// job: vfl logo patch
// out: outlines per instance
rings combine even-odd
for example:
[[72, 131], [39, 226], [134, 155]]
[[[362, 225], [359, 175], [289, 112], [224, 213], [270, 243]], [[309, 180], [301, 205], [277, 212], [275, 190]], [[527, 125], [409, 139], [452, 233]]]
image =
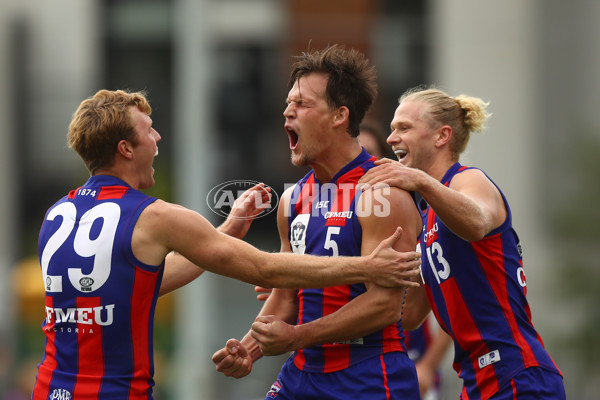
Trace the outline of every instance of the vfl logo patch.
[[306, 234], [308, 225], [310, 218], [310, 214], [299, 214], [293, 221], [290, 226], [290, 244], [293, 252], [299, 254], [304, 254], [306, 247]]
[[488, 353], [478, 358], [478, 364], [480, 369], [481, 369], [497, 362], [501, 360], [500, 355], [498, 350], [494, 350], [494, 351]]

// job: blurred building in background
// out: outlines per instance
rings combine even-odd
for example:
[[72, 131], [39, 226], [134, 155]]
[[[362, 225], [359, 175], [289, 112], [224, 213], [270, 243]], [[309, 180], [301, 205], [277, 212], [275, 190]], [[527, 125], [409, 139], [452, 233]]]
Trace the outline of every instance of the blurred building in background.
[[[163, 137], [155, 164], [157, 185], [150, 194], [194, 208], [217, 225], [223, 220], [206, 208], [206, 195], [212, 187], [224, 181], [248, 179], [265, 182], [281, 194], [286, 183], [294, 183], [307, 172], [292, 166], [282, 117], [292, 56], [338, 42], [365, 52], [378, 68], [379, 97], [370, 117], [388, 126], [402, 91], [414, 86], [435, 84], [452, 95], [463, 93], [488, 99], [493, 115], [485, 134], [473, 136], [463, 163], [482, 167], [502, 188], [509, 199], [524, 248], [530, 302], [535, 323], [552, 355], [563, 371], [569, 398], [592, 399], [600, 391], [597, 340], [600, 329], [597, 283], [600, 279], [595, 253], [600, 215], [592, 199], [599, 199], [600, 103], [600, 44], [600, 1], [514, 0], [503, 1], [435, 0], [408, 3], [394, 0], [82, 0], [3, 0], [0, 4], [0, 258], [0, 338], [0, 398], [28, 398], [44, 343], [40, 326], [44, 315], [41, 276], [37, 262], [37, 232], [48, 206], [87, 178], [85, 167], [66, 145], [66, 129], [78, 104], [101, 88], [147, 90], [153, 110], [154, 126]], [[259, 360], [250, 376], [238, 381], [217, 374], [209, 357], [231, 337], [243, 337], [260, 307], [250, 285], [207, 274], [178, 293], [159, 299], [155, 333], [157, 399], [263, 399], [285, 358], [277, 357]], [[255, 221], [246, 240], [266, 250], [277, 251], [279, 246], [274, 213]], [[459, 385], [448, 359], [445, 366], [446, 398], [457, 398]]]

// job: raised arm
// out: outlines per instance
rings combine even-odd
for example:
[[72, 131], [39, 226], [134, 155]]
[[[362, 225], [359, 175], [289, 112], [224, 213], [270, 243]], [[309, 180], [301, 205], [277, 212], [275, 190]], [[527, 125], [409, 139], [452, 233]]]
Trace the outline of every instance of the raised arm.
[[[232, 209], [224, 223], [216, 229], [220, 232], [241, 239], [246, 235], [254, 218], [267, 207], [269, 206], [271, 197], [270, 188], [260, 183], [245, 191], [234, 203]], [[164, 273], [159, 295], [163, 295], [181, 287], [194, 280], [202, 274], [204, 270], [187, 259], [180, 254], [175, 252], [170, 252], [165, 259], [165, 264]]]
[[[244, 377], [250, 373], [254, 362], [261, 358], [263, 354], [258, 344], [251, 335], [250, 329], [241, 340], [230, 339], [223, 348], [216, 351], [212, 358], [217, 370], [227, 376], [238, 378]], [[268, 295], [258, 317], [269, 315], [274, 316], [288, 324], [295, 324], [298, 313], [297, 289], [268, 289]], [[291, 247], [288, 238], [289, 228], [285, 214], [290, 198], [291, 188], [282, 195], [277, 215], [277, 222], [281, 245], [280, 252], [291, 253]]]

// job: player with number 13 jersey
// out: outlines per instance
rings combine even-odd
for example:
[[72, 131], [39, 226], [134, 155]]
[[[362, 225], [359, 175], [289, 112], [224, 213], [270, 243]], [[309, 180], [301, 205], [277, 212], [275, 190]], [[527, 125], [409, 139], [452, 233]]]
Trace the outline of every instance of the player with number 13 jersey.
[[[438, 322], [454, 338], [455, 348], [454, 368], [465, 383], [462, 399], [486, 399], [495, 393], [518, 372], [530, 367], [538, 367], [560, 374], [559, 370], [545, 349], [541, 338], [532, 324], [530, 310], [526, 297], [527, 290], [519, 239], [512, 225], [510, 209], [505, 197], [498, 188], [506, 206], [507, 216], [504, 222], [481, 240], [472, 242], [466, 241], [448, 229], [434, 211], [422, 201], [423, 230], [421, 238], [422, 270], [426, 292]], [[470, 168], [456, 163], [446, 173], [440, 183], [449, 186], [453, 177]]]

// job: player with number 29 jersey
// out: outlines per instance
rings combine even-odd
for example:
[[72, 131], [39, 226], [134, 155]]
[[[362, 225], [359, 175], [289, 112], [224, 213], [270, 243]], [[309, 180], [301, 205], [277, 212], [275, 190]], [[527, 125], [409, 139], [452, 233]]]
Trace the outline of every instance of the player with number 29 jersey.
[[[420, 242], [423, 256], [421, 266], [426, 292], [439, 323], [454, 338], [455, 350], [454, 368], [465, 382], [461, 399], [488, 399], [520, 371], [530, 367], [538, 367], [560, 374], [558, 369], [545, 349], [541, 338], [536, 331], [531, 320], [531, 314], [526, 297], [526, 285], [519, 240], [512, 226], [510, 209], [505, 197], [498, 187], [506, 206], [507, 217], [503, 224], [478, 241], [468, 242], [450, 231], [429, 206], [423, 213], [423, 230]], [[454, 176], [469, 168], [456, 163], [448, 171], [440, 182], [448, 187]]]
[[132, 231], [140, 214], [154, 199], [136, 190], [117, 178], [105, 175], [94, 175], [82, 187], [72, 191], [48, 210], [41, 228], [38, 245], [45, 290], [45, 303], [46, 317], [42, 328], [46, 337], [45, 354], [39, 368], [32, 399], [41, 400], [56, 398], [84, 400], [97, 399], [150, 399], [153, 385], [153, 322], [152, 318], [161, 282], [164, 265], [147, 265], [136, 259], [131, 248]]

